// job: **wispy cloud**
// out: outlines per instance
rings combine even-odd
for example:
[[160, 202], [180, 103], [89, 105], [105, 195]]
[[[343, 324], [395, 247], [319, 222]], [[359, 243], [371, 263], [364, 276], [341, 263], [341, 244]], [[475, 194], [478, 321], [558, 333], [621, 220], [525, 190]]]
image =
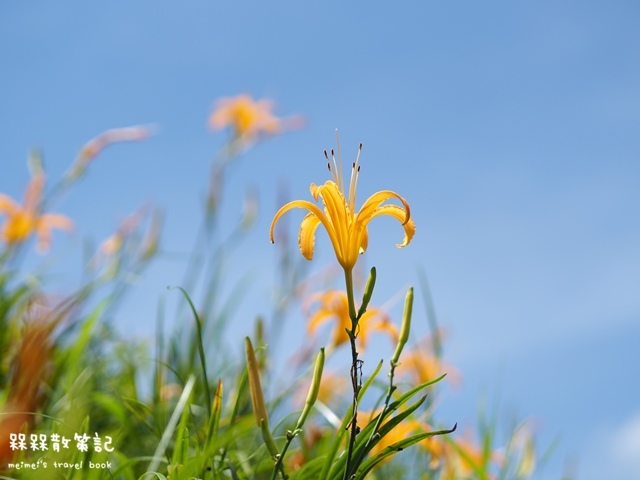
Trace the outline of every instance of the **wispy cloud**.
[[614, 431], [608, 445], [610, 451], [609, 453], [613, 463], [624, 472], [627, 478], [640, 478], [640, 412], [636, 412], [633, 416], [629, 418], [620, 426]]

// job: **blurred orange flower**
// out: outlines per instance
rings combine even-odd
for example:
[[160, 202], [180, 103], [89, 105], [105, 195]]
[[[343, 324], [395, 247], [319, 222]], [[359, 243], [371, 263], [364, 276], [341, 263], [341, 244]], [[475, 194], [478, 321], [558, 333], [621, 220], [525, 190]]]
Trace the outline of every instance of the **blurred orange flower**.
[[44, 384], [50, 377], [52, 365], [54, 342], [52, 337], [54, 329], [68, 314], [73, 303], [65, 305], [62, 304], [54, 310], [42, 305], [34, 306], [35, 317], [25, 323], [21, 338], [12, 360], [13, 367], [11, 377], [9, 392], [5, 404], [0, 410], [0, 471], [6, 462], [10, 460], [15, 452], [10, 447], [10, 434], [23, 432], [33, 426], [35, 415], [42, 404], [45, 396]]
[[45, 181], [44, 173], [37, 173], [32, 178], [26, 190], [22, 205], [19, 204], [7, 195], [0, 194], [0, 215], [7, 215], [2, 229], [1, 238], [9, 245], [25, 242], [34, 232], [38, 238], [37, 250], [41, 253], [45, 253], [49, 248], [51, 241], [51, 229], [56, 228], [70, 231], [74, 223], [67, 217], [59, 214], [40, 214], [40, 200]]
[[[323, 371], [317, 398], [317, 400], [326, 405], [335, 404], [336, 401], [340, 399], [342, 395], [346, 393], [348, 384], [346, 378], [340, 376], [334, 372], [328, 371]], [[302, 408], [305, 402], [308, 390], [308, 386], [305, 382], [296, 391], [294, 397], [294, 404]], [[343, 398], [348, 399], [346, 395]]]
[[114, 233], [101, 243], [99, 250], [99, 254], [106, 256], [111, 256], [117, 254], [121, 248], [126, 238], [133, 233], [143, 220], [148, 213], [149, 208], [144, 205], [123, 220]]
[[[293, 208], [302, 208], [310, 211], [302, 220], [299, 233], [299, 245], [302, 255], [309, 260], [313, 258], [316, 228], [321, 224], [326, 228], [338, 261], [346, 272], [352, 271], [360, 254], [364, 252], [368, 245], [368, 236], [367, 225], [375, 216], [388, 215], [400, 221], [404, 228], [405, 234], [403, 242], [397, 247], [403, 247], [409, 244], [415, 232], [415, 225], [410, 216], [410, 207], [406, 200], [395, 192], [388, 190], [379, 191], [368, 198], [359, 211], [356, 211], [356, 194], [357, 182], [360, 169], [359, 158], [362, 145], [360, 145], [357, 158], [352, 167], [348, 194], [345, 188], [341, 158], [339, 152], [337, 162], [332, 150], [333, 167], [329, 161], [329, 169], [333, 174], [333, 179], [319, 186], [312, 183], [310, 187], [311, 193], [316, 203], [321, 197], [325, 208], [324, 212], [313, 202], [302, 200], [296, 200], [288, 203], [279, 209], [272, 222], [270, 230], [270, 239], [273, 244], [275, 225], [282, 215]], [[392, 198], [398, 200], [403, 206], [382, 204]]]
[[[404, 420], [396, 426], [376, 443], [371, 452], [371, 456], [375, 456], [384, 449], [413, 435], [432, 431], [431, 426], [416, 419], [409, 418]], [[429, 437], [416, 443], [428, 451], [430, 455], [430, 468], [434, 468], [439, 462], [442, 451], [437, 443], [430, 441], [436, 437]], [[376, 421], [374, 417], [381, 412], [378, 411], [373, 414], [366, 412], [360, 412], [360, 418], [370, 418], [370, 421]], [[384, 463], [391, 460], [394, 456], [390, 456], [381, 461]]]
[[298, 125], [302, 119], [295, 117], [287, 120], [278, 118], [272, 114], [274, 103], [269, 99], [255, 100], [248, 95], [243, 94], [232, 98], [223, 98], [217, 101], [216, 108], [209, 118], [209, 125], [212, 129], [220, 130], [231, 126], [234, 138], [254, 139], [261, 134], [273, 135], [280, 133], [286, 128]]
[[449, 380], [456, 384], [460, 382], [461, 376], [458, 369], [452, 366], [442, 362], [439, 358], [423, 349], [414, 349], [402, 356], [399, 371], [402, 373], [408, 373], [418, 385], [433, 380], [446, 373]]
[[479, 472], [483, 474], [480, 478], [489, 480], [497, 478], [490, 471], [493, 464], [498, 465], [503, 462], [502, 456], [495, 452], [484, 453], [480, 447], [474, 442], [468, 438], [446, 439], [450, 441], [439, 438], [437, 439], [433, 438], [429, 440], [436, 440], [442, 442], [443, 454], [443, 461], [440, 465], [443, 471], [444, 478], [448, 480], [452, 480], [460, 478], [460, 474], [466, 478]]
[[401, 355], [398, 373], [402, 375], [407, 375], [411, 377], [413, 382], [417, 384], [421, 384], [434, 380], [443, 374], [447, 374], [447, 379], [454, 385], [460, 385], [462, 376], [459, 370], [455, 367], [443, 361], [436, 352], [437, 347], [434, 343], [434, 340], [441, 343], [445, 336], [444, 332], [438, 330], [433, 336], [426, 336], [419, 340], [415, 346], [410, 350]]
[[[329, 291], [312, 295], [308, 298], [305, 310], [310, 311], [309, 304], [319, 303], [317, 310], [309, 317], [307, 330], [309, 334], [314, 333], [320, 325], [332, 318], [335, 322], [330, 347], [336, 347], [350, 340], [345, 329], [351, 329], [352, 322], [349, 313], [348, 297], [344, 291], [330, 290]], [[379, 308], [369, 307], [359, 320], [357, 336], [361, 348], [366, 347], [367, 339], [370, 332], [379, 331], [387, 334], [394, 340], [398, 339], [398, 329], [390, 320], [387, 314]]]

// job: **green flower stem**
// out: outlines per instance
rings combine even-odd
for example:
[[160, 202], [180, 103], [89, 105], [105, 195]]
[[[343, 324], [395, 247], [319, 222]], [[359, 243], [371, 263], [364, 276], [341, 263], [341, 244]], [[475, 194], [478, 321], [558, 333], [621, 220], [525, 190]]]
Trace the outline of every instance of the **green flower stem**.
[[347, 330], [350, 342], [352, 357], [352, 363], [350, 373], [353, 388], [352, 417], [350, 423], [350, 436], [348, 445], [346, 466], [343, 478], [343, 480], [348, 480], [352, 467], [352, 456], [357, 434], [357, 418], [358, 396], [361, 386], [361, 382], [358, 374], [359, 364], [358, 353], [356, 345], [357, 329], [359, 320], [364, 311], [361, 310], [360, 315], [356, 314], [353, 286], [353, 280], [352, 269], [345, 269], [345, 276], [346, 290], [349, 308], [349, 313], [351, 321], [351, 330]]
[[312, 380], [305, 404], [304, 408], [294, 430], [286, 432], [286, 442], [281, 453], [276, 456], [276, 463], [270, 480], [275, 480], [279, 471], [281, 472], [283, 480], [285, 480], [289, 477], [285, 474], [283, 463], [285, 454], [294, 438], [302, 432], [302, 428], [311, 410], [317, 399], [320, 385], [325, 358], [324, 348], [321, 348], [316, 358]]
[[286, 453], [289, 447], [293, 440], [298, 434], [302, 432], [302, 429], [297, 429], [293, 431], [287, 431], [286, 438], [286, 442], [280, 454], [276, 456], [276, 463], [274, 469], [272, 473], [271, 480], [275, 480], [279, 471], [282, 476], [283, 480], [289, 479], [284, 470], [283, 461]]
[[353, 285], [353, 278], [352, 269], [345, 269], [345, 275], [346, 291], [348, 299], [349, 309], [349, 313], [352, 323], [352, 331], [355, 331], [355, 327], [357, 326], [357, 322], [359, 318], [356, 312]]
[[411, 286], [406, 295], [402, 323], [397, 347], [393, 357], [390, 361], [389, 384], [382, 412], [378, 417], [376, 424], [359, 456], [355, 460], [354, 464], [359, 465], [370, 448], [371, 444], [375, 440], [384, 418], [389, 412], [389, 407], [392, 396], [397, 387], [394, 384], [395, 369], [400, 365], [399, 360], [402, 350], [408, 339], [410, 331], [413, 301], [413, 288]]

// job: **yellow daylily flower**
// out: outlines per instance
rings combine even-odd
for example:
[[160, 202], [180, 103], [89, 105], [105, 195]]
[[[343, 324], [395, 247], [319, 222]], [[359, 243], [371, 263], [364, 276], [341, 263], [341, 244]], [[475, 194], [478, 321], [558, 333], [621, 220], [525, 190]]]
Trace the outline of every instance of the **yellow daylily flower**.
[[274, 116], [272, 112], [275, 103], [267, 99], [255, 100], [248, 95], [244, 94], [232, 98], [223, 98], [217, 101], [216, 108], [209, 118], [209, 125], [212, 129], [220, 130], [230, 126], [235, 137], [250, 140], [262, 134], [273, 135], [280, 133], [284, 130], [301, 126], [303, 118], [296, 116], [284, 119]]
[[417, 384], [421, 384], [433, 380], [446, 373], [448, 380], [455, 385], [459, 385], [461, 381], [461, 375], [458, 369], [450, 365], [443, 362], [434, 355], [419, 349], [413, 350], [402, 356], [399, 369], [401, 373], [405, 372], [409, 373]]
[[[351, 328], [352, 324], [349, 312], [348, 295], [342, 291], [331, 290], [326, 292], [315, 294], [308, 299], [309, 304], [320, 302], [319, 308], [309, 317], [307, 330], [309, 334], [315, 332], [321, 324], [331, 319], [335, 320], [335, 327], [332, 334], [331, 347], [336, 347], [350, 340], [345, 330]], [[366, 347], [367, 337], [371, 331], [381, 331], [387, 333], [396, 342], [398, 337], [398, 329], [390, 320], [386, 313], [378, 308], [369, 308], [362, 316], [359, 321], [358, 340], [361, 348]]]
[[[462, 381], [462, 376], [460, 371], [456, 367], [445, 362], [434, 352], [432, 336], [425, 336], [414, 347], [403, 354], [400, 359], [400, 364], [398, 368], [398, 373], [410, 376], [415, 384], [422, 384], [433, 380], [444, 374], [447, 374], [447, 379], [453, 386], [459, 386]], [[444, 333], [439, 331], [437, 334], [442, 340]]]
[[66, 230], [72, 229], [73, 222], [67, 217], [57, 214], [43, 214], [39, 212], [41, 196], [45, 180], [44, 174], [40, 173], [34, 175], [26, 190], [22, 206], [5, 194], [0, 194], [0, 215], [7, 215], [0, 236], [9, 245], [23, 242], [34, 232], [38, 238], [37, 250], [42, 253], [46, 252], [51, 242], [51, 229], [56, 228]]
[[[337, 162], [332, 149], [331, 154], [333, 165], [330, 160], [328, 164], [334, 178], [319, 186], [312, 183], [310, 189], [312, 195], [316, 203], [320, 197], [324, 205], [324, 211], [311, 201], [297, 200], [288, 203], [278, 210], [272, 222], [270, 230], [270, 241], [274, 243], [274, 229], [277, 222], [283, 214], [292, 209], [301, 208], [310, 211], [302, 220], [299, 235], [299, 243], [301, 254], [310, 261], [314, 254], [315, 231], [321, 223], [328, 233], [338, 261], [345, 271], [351, 271], [355, 265], [359, 254], [366, 250], [368, 243], [367, 225], [374, 218], [381, 215], [388, 215], [400, 221], [404, 228], [405, 234], [403, 241], [396, 246], [403, 247], [409, 244], [415, 232], [415, 225], [410, 215], [410, 208], [408, 202], [396, 192], [385, 190], [373, 194], [365, 201], [360, 210], [356, 212], [356, 189], [360, 169], [359, 160], [362, 144], [360, 144], [356, 160], [352, 165], [349, 192], [345, 190], [342, 165], [339, 149]], [[388, 199], [396, 199], [403, 205], [384, 204]], [[329, 160], [326, 150], [325, 157]]]

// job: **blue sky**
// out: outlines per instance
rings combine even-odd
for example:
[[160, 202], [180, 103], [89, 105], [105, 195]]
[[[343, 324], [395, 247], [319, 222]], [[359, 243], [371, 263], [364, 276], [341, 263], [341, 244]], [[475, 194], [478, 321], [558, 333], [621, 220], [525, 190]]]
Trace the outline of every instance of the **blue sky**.
[[[261, 217], [232, 260], [238, 271], [256, 273], [251, 306], [267, 304], [275, 252], [266, 239], [279, 181], [287, 183], [291, 198], [309, 198], [308, 183], [325, 181], [327, 171], [321, 149], [334, 146], [334, 129], [339, 127], [345, 160], [350, 162], [359, 141], [364, 143], [359, 199], [380, 189], [394, 189], [410, 201], [418, 232], [408, 249], [395, 250], [402, 231], [391, 219], [372, 224], [371, 245], [364, 262], [378, 266], [380, 304], [417, 282], [416, 264], [426, 269], [440, 321], [449, 332], [446, 357], [464, 372], [464, 389], [447, 393], [441, 404], [443, 420], [472, 421], [481, 395], [502, 403], [506, 418], [512, 412], [537, 418], [543, 445], [560, 434], [560, 444], [540, 478], [558, 478], [565, 465], [581, 479], [640, 477], [640, 388], [634, 379], [640, 339], [640, 188], [640, 54], [639, 5], [629, 1], [406, 2], [392, 7], [381, 2], [325, 2], [313, 5], [287, 1], [267, 6], [245, 2], [127, 2], [118, 0], [103, 4], [80, 2], [3, 2], [0, 11], [0, 190], [20, 199], [29, 177], [24, 162], [29, 147], [42, 147], [50, 179], [62, 175], [83, 143], [107, 128], [154, 123], [159, 133], [145, 143], [113, 146], [92, 165], [90, 173], [57, 208], [78, 224], [72, 237], [56, 236], [55, 254], [78, 267], [67, 275], [69, 284], [79, 275], [79, 248], [84, 238], [103, 239], [138, 205], [152, 200], [167, 211], [163, 247], [172, 252], [187, 252], [197, 228], [209, 161], [225, 137], [207, 130], [206, 119], [216, 98], [244, 93], [276, 100], [278, 115], [303, 114], [307, 127], [258, 145], [233, 166], [224, 189], [230, 218], [239, 214], [245, 188], [258, 190]], [[119, 321], [142, 336], [151, 332], [158, 295], [181, 280], [181, 264], [172, 258], [161, 258], [129, 298]], [[314, 272], [333, 259], [326, 237], [319, 236]], [[295, 323], [287, 332], [293, 343], [305, 333]], [[238, 339], [250, 325], [238, 321]]]

